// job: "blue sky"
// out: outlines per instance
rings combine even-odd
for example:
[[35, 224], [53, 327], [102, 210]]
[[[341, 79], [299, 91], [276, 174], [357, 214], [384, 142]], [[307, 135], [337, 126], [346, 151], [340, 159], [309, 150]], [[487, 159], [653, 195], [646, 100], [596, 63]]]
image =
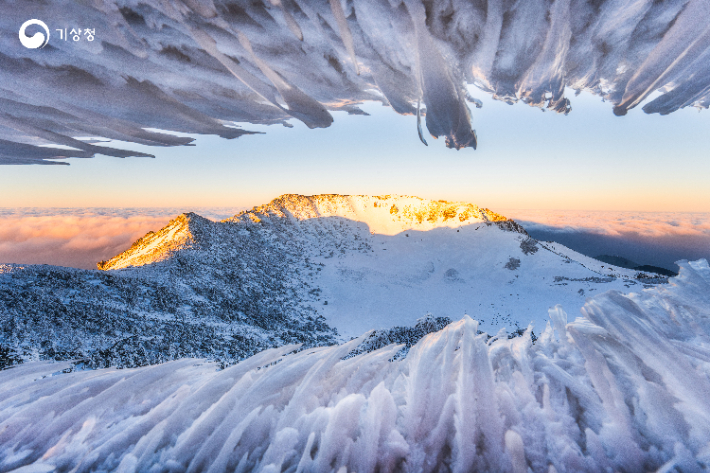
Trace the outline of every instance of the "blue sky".
[[442, 140], [429, 139], [427, 148], [417, 138], [415, 117], [399, 115], [375, 102], [361, 107], [372, 115], [368, 117], [334, 113], [335, 121], [331, 128], [310, 130], [294, 119], [294, 127], [243, 125], [247, 129], [266, 133], [229, 140], [208, 136], [199, 136], [194, 147], [151, 148], [130, 144], [122, 146], [155, 154], [157, 158], [118, 158], [70, 159], [71, 166], [4, 166], [0, 171], [0, 207], [160, 207], [249, 206], [261, 204], [282, 193], [406, 194], [435, 199], [464, 200], [495, 209], [523, 208], [544, 209], [664, 211], [710, 212], [710, 158], [710, 112], [685, 109], [668, 116], [646, 115], [638, 107], [624, 117], [614, 117], [611, 105], [592, 95], [571, 96], [573, 109], [567, 117], [519, 104], [511, 106], [494, 100], [474, 88], [471, 93], [484, 101], [483, 109], [472, 109], [479, 140], [479, 150], [448, 150]]

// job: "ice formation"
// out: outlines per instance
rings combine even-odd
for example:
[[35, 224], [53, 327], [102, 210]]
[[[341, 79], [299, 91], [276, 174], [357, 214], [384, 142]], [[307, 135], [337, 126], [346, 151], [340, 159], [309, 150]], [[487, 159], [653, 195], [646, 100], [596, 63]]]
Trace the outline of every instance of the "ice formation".
[[420, 340], [404, 359], [391, 360], [401, 346], [390, 346], [348, 358], [362, 340], [294, 353], [295, 345], [266, 351], [222, 371], [210, 363], [183, 360], [137, 369], [62, 372], [68, 363], [35, 362], [0, 372], [0, 471], [43, 471], [318, 471], [462, 471], [540, 472], [591, 471], [704, 471], [710, 464], [710, 268], [705, 260], [680, 263], [680, 273], [669, 285], [629, 294], [611, 291], [589, 299], [580, 317], [570, 323], [560, 305], [549, 311], [551, 323], [534, 344], [528, 332], [520, 338], [492, 337], [478, 333], [478, 322], [468, 317]]
[[[295, 117], [310, 127], [328, 127], [334, 110], [361, 113], [357, 103], [380, 100], [401, 114], [423, 114], [429, 132], [456, 148], [477, 146], [464, 84], [472, 84], [506, 102], [519, 101], [565, 113], [571, 109], [564, 87], [597, 93], [613, 104], [615, 113], [621, 116], [657, 91], [663, 92], [644, 106], [645, 112], [666, 114], [687, 106], [707, 108], [710, 103], [710, 36], [708, 0], [611, 0], [447, 1], [423, 0], [247, 0], [169, 1], [147, 0], [100, 0], [92, 2], [32, 2], [3, 0], [0, 4], [0, 164], [57, 163], [50, 158], [141, 155], [76, 137], [98, 137], [158, 146], [185, 145], [192, 140], [155, 130], [210, 134], [232, 139], [248, 132], [234, 123], [283, 123]], [[47, 21], [51, 36], [45, 48], [27, 50], [18, 40], [18, 30], [27, 19]], [[95, 32], [90, 42], [85, 29]], [[63, 145], [59, 147], [41, 147], [37, 144]], [[79, 37], [69, 34], [78, 27]]]

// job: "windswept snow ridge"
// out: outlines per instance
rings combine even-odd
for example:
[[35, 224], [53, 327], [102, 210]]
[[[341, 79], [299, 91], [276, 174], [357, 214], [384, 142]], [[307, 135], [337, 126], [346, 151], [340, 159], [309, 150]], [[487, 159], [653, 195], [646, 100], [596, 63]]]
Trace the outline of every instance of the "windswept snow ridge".
[[497, 471], [502, 472], [597, 471], [703, 471], [710, 463], [710, 268], [705, 260], [680, 264], [680, 274], [665, 286], [626, 295], [613, 291], [591, 298], [582, 311], [583, 316], [568, 324], [565, 312], [559, 306], [549, 311], [551, 322], [533, 345], [529, 331], [515, 339], [478, 334], [478, 323], [468, 317], [420, 340], [404, 359], [390, 361], [402, 346], [395, 345], [347, 358], [363, 339], [339, 346], [310, 349], [292, 355], [295, 345], [268, 350], [227, 369], [217, 370], [215, 364], [185, 360], [145, 368], [61, 373], [67, 363], [36, 362], [0, 372], [0, 470], [43, 471], [235, 471], [286, 472]]
[[[146, 155], [79, 138], [91, 137], [126, 141], [155, 146], [179, 146], [191, 141], [155, 129], [235, 138], [249, 132], [232, 126], [236, 123], [276, 124], [294, 118], [312, 128], [330, 126], [333, 111], [362, 112], [356, 105], [366, 101], [382, 101], [401, 114], [417, 114], [423, 101], [426, 125], [432, 137], [443, 137], [451, 148], [477, 147], [464, 84], [472, 84], [506, 102], [519, 101], [566, 114], [572, 109], [564, 87], [595, 92], [613, 104], [615, 113], [621, 116], [658, 90], [663, 93], [643, 107], [645, 112], [666, 114], [687, 106], [706, 108], [710, 105], [710, 3], [706, 0], [528, 1], [348, 0], [211, 0], [207, 1], [109, 0], [90, 2], [36, 2], [1, 0], [0, 25], [0, 135], [0, 164], [57, 164], [49, 158]], [[44, 20], [51, 33], [46, 48], [25, 49], [17, 37], [21, 25], [32, 17]], [[59, 37], [62, 29], [95, 29], [92, 42], [85, 33], [67, 40]]]

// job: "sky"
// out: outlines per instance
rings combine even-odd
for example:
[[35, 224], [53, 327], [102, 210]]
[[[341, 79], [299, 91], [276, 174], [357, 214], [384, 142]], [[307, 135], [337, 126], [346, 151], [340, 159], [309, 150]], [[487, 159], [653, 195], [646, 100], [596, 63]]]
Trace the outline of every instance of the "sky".
[[294, 119], [294, 127], [243, 125], [244, 129], [265, 132], [232, 140], [200, 135], [192, 147], [152, 148], [123, 142], [120, 146], [156, 154], [156, 158], [116, 158], [70, 159], [71, 166], [3, 166], [0, 170], [0, 207], [179, 207], [187, 210], [199, 207], [248, 207], [260, 205], [283, 193], [396, 194], [416, 195], [424, 198], [468, 201], [494, 210], [502, 208], [664, 212], [710, 212], [710, 159], [710, 112], [687, 109], [665, 116], [644, 114], [638, 107], [624, 117], [614, 117], [611, 105], [585, 92], [576, 98], [570, 89], [573, 110], [567, 117], [521, 104], [511, 105], [496, 101], [474, 87], [471, 94], [483, 101], [482, 109], [471, 108], [479, 142], [479, 149], [449, 150], [442, 141], [427, 137], [428, 148], [417, 139], [415, 116], [402, 116], [376, 102], [360, 107], [372, 116], [350, 116], [342, 112], [334, 113], [335, 122], [330, 128], [310, 130]]

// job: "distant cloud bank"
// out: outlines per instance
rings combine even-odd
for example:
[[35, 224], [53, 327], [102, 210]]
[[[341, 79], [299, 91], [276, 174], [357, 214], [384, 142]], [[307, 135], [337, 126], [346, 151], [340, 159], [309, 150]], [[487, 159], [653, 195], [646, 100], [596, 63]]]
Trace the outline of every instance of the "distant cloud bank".
[[527, 229], [535, 230], [542, 229], [560, 232], [567, 232], [592, 231], [597, 233], [616, 236], [629, 233], [636, 233], [643, 236], [654, 237], [673, 235], [706, 236], [710, 237], [710, 213], [636, 212], [576, 211], [509, 210], [505, 215], [511, 218], [525, 222]]
[[675, 261], [686, 259], [710, 258], [710, 213], [629, 212], [575, 211], [508, 210], [500, 212], [508, 217], [516, 220], [536, 239], [556, 241], [584, 254], [593, 257], [604, 254], [624, 257], [641, 264], [650, 264], [677, 271]]
[[[123, 252], [136, 240], [150, 231], [157, 231], [173, 218], [186, 210], [174, 208], [130, 209], [57, 209], [47, 208], [41, 209], [27, 208], [25, 209], [0, 209], [0, 263], [48, 264], [88, 269], [95, 269], [98, 261], [104, 260]], [[236, 214], [241, 208], [229, 209], [195, 209], [196, 213], [215, 220], [222, 219]]]

